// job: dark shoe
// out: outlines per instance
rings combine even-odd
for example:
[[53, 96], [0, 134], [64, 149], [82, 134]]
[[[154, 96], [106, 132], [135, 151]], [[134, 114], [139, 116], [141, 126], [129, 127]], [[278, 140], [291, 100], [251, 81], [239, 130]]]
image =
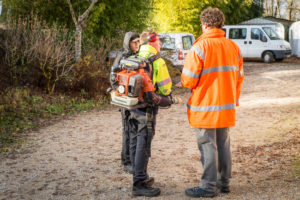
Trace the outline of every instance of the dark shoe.
[[229, 186], [223, 186], [219, 187], [221, 193], [229, 193], [230, 191]]
[[153, 177], [149, 177], [149, 178], [143, 181], [143, 183], [147, 185], [149, 187], [151, 187], [154, 183], [154, 178]]
[[223, 193], [229, 193], [230, 191], [230, 190], [229, 186], [223, 186], [217, 183], [217, 188], [219, 188], [220, 192]]
[[132, 165], [124, 165], [124, 171], [130, 174], [134, 174], [133, 173]]
[[132, 195], [135, 196], [139, 196], [154, 197], [159, 195], [160, 193], [160, 189], [158, 188], [154, 188], [149, 186], [144, 183], [141, 183], [136, 186], [133, 186]]
[[206, 197], [211, 198], [216, 196], [216, 194], [217, 193], [208, 191], [201, 189], [203, 188], [197, 187], [193, 187], [195, 188], [189, 188], [185, 190], [185, 194], [188, 196], [197, 198], [202, 197]]

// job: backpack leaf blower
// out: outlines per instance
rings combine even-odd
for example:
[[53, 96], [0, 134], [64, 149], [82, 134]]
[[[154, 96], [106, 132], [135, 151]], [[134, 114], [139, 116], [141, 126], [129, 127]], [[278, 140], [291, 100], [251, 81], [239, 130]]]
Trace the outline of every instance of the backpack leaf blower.
[[119, 65], [115, 66], [112, 66], [110, 78], [112, 89], [110, 92], [111, 96], [111, 104], [113, 104], [130, 110], [138, 108], [146, 107], [147, 105], [144, 98], [144, 93], [149, 92], [155, 91], [154, 87], [148, 73], [144, 68], [149, 64], [146, 59], [141, 57], [135, 56], [129, 56], [131, 57], [121, 59]]

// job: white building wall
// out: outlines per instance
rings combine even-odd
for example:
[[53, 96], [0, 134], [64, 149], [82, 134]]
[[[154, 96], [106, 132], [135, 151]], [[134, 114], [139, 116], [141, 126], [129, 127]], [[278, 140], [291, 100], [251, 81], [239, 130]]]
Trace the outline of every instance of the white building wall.
[[290, 26], [289, 33], [290, 42], [292, 50], [292, 55], [294, 55], [298, 57], [300, 57], [300, 21], [296, 22], [295, 22]]

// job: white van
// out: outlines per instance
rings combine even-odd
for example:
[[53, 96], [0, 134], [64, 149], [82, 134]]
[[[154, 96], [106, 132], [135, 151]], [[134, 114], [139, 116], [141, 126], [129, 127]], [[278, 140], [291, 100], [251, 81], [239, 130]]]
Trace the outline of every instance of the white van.
[[234, 41], [240, 48], [242, 52], [244, 58], [261, 58], [264, 62], [268, 63], [274, 61], [274, 58], [276, 61], [280, 61], [287, 57], [291, 56], [291, 48], [290, 44], [286, 41], [280, 38], [276, 32], [272, 27], [265, 25], [230, 25], [222, 27], [226, 33], [226, 37]]
[[193, 34], [189, 33], [158, 33], [160, 39], [162, 43], [160, 55], [164, 58], [168, 59], [172, 62], [173, 66], [181, 68], [183, 67], [184, 63], [185, 56], [187, 55], [188, 51], [192, 46], [195, 40]]

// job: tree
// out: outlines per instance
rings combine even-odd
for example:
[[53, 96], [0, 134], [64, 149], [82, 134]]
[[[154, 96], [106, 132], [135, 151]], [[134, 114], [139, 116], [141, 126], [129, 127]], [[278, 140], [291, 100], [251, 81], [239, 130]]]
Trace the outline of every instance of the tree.
[[70, 0], [66, 0], [69, 6], [70, 11], [72, 16], [73, 21], [76, 27], [75, 36], [75, 59], [77, 63], [81, 57], [81, 49], [82, 35], [82, 31], [85, 29], [87, 20], [90, 12], [98, 0], [93, 0], [87, 10], [81, 15], [80, 14], [77, 20], [76, 17], [76, 16], [72, 5]]
[[286, 19], [293, 20], [300, 20], [300, 2], [295, 0], [288, 0], [286, 10]]
[[149, 17], [149, 14], [152, 9], [152, 0], [102, 0], [101, 3], [97, 4], [93, 10], [89, 19], [87, 31], [89, 35], [103, 36], [110, 37], [117, 37], [121, 38], [124, 36], [119, 34], [126, 31], [135, 30], [139, 32], [144, 30], [151, 22], [151, 17]]
[[223, 11], [226, 18], [226, 24], [236, 24], [241, 22], [252, 18], [261, 16], [262, 13], [261, 2], [256, 0], [229, 0], [225, 1], [221, 0], [154, 0], [154, 16], [153, 20], [156, 24], [158, 31], [168, 32], [172, 31], [181, 32], [190, 32], [195, 35], [199, 35], [201, 31], [200, 22], [200, 14], [205, 8], [212, 7], [216, 7]]
[[296, 21], [300, 19], [300, 1], [296, 0], [264, 0], [264, 15], [267, 16], [271, 16], [279, 18], [283, 18]]
[[[102, 0], [96, 4], [90, 13], [83, 36], [87, 35], [90, 38], [98, 38], [102, 36], [109, 37], [121, 37], [120, 32], [132, 30], [142, 31], [144, 29], [150, 24], [151, 18], [149, 14], [153, 6], [153, 0]], [[68, 12], [69, 8], [67, 1], [63, 0], [33, 0], [29, 1], [19, 0], [3, 0], [3, 17], [10, 17], [16, 19], [33, 17], [31, 15], [38, 16], [40, 21], [45, 21], [50, 25], [54, 24], [71, 29], [75, 29], [75, 24], [70, 12]], [[90, 4], [90, 0], [71, 0], [73, 9], [75, 14], [84, 13]]]

